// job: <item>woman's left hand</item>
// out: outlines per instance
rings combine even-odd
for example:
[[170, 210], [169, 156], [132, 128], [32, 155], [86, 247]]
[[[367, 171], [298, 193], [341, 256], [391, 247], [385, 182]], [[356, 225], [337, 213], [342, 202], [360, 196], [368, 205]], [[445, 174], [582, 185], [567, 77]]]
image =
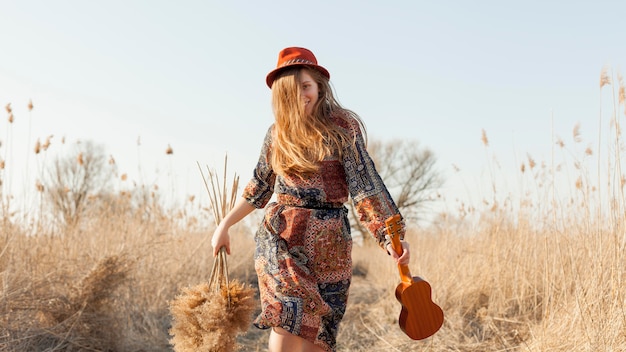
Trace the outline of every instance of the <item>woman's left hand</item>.
[[395, 260], [397, 264], [402, 265], [408, 265], [410, 261], [410, 247], [408, 242], [402, 241], [401, 242], [401, 246], [402, 244], [403, 251], [401, 255], [398, 255], [393, 249], [390, 243], [386, 248], [389, 253], [390, 253], [391, 257]]

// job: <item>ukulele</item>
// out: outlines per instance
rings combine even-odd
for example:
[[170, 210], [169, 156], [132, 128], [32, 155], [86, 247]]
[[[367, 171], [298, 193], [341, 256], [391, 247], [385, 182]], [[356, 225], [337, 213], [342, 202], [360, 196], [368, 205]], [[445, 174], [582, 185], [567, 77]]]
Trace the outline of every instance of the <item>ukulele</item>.
[[[398, 264], [401, 282], [397, 287], [395, 291], [396, 299], [402, 304], [402, 308], [399, 318], [399, 326], [406, 335], [412, 339], [417, 340], [424, 339], [431, 336], [437, 332], [443, 324], [444, 318], [442, 309], [432, 301], [431, 294], [431, 287], [429, 283], [417, 276], [412, 276], [407, 265]], [[385, 221], [387, 232], [391, 239], [393, 250], [400, 256], [403, 251], [399, 236], [399, 231], [401, 227], [401, 216], [396, 214]]]

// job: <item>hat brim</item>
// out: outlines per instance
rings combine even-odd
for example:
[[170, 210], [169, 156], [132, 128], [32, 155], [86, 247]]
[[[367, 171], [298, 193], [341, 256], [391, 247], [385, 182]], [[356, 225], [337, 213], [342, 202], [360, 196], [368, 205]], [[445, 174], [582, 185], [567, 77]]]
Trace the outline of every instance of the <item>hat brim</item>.
[[266, 82], [267, 86], [271, 89], [273, 83], [277, 76], [284, 70], [295, 67], [306, 67], [314, 69], [318, 71], [324, 75], [328, 79], [330, 79], [330, 73], [323, 67], [318, 65], [306, 64], [296, 63], [280, 67], [273, 70], [266, 76]]

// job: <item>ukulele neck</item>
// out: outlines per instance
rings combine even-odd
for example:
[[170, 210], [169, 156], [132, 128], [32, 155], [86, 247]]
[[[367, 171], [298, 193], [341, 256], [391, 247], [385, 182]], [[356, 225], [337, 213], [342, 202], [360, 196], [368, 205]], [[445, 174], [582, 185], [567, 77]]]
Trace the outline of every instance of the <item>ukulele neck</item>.
[[[401, 217], [398, 213], [385, 221], [387, 232], [390, 237], [393, 250], [400, 256], [403, 252], [402, 244], [401, 244], [399, 232], [401, 228]], [[414, 282], [410, 272], [408, 265], [398, 264], [399, 273], [402, 281], [409, 283]]]
[[407, 265], [404, 265], [398, 264], [399, 273], [401, 278], [401, 281], [404, 282], [411, 283], [414, 281]]

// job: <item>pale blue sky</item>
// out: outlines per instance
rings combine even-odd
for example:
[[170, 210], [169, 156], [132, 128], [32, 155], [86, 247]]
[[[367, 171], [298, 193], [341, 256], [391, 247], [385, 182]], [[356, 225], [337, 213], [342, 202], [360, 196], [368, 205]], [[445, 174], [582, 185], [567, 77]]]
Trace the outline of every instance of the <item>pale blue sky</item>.
[[[303, 46], [313, 50], [321, 64], [329, 70], [340, 101], [364, 118], [371, 138], [388, 140], [395, 138], [414, 139], [437, 154], [439, 168], [449, 180], [443, 192], [449, 197], [465, 197], [468, 189], [480, 189], [490, 161], [480, 140], [482, 128], [488, 133], [491, 151], [503, 168], [516, 169], [528, 153], [538, 160], [550, 158], [553, 132], [569, 142], [574, 124], [580, 123], [584, 143], [597, 144], [600, 109], [599, 73], [608, 64], [616, 75], [626, 63], [626, 1], [214, 1], [67, 1], [0, 0], [0, 105], [12, 104], [16, 119], [13, 128], [14, 167], [18, 167], [36, 140], [54, 134], [52, 150], [64, 135], [68, 141], [87, 138], [104, 144], [124, 171], [137, 181], [176, 184], [175, 194], [203, 192], [195, 161], [219, 167], [227, 151], [232, 166], [247, 182], [256, 161], [265, 130], [272, 121], [269, 91], [263, 78], [275, 65], [278, 51], [287, 46]], [[19, 147], [27, 138], [28, 114], [25, 106], [32, 97], [35, 107], [31, 118], [31, 146]], [[5, 110], [1, 110], [0, 139], [7, 148]], [[164, 154], [169, 143], [175, 151], [170, 159]], [[452, 164], [460, 168], [462, 173], [452, 173]], [[135, 145], [140, 135], [142, 147]]]

